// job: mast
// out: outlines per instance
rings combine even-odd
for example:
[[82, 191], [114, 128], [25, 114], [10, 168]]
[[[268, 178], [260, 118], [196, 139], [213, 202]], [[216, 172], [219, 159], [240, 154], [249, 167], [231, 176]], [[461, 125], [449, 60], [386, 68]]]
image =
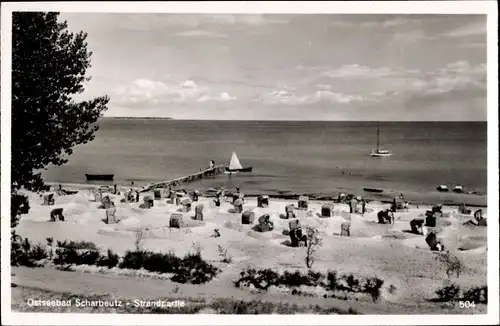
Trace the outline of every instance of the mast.
[[379, 125], [377, 122], [377, 144], [376, 149], [377, 147], [377, 153], [379, 150], [379, 136], [380, 132], [379, 129]]

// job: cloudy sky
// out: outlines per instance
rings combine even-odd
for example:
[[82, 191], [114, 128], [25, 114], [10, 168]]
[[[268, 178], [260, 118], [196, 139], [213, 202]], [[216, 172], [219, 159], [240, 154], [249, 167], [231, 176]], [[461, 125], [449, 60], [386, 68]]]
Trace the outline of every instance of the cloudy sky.
[[93, 77], [83, 96], [90, 97], [106, 94], [112, 98], [106, 116], [154, 116], [180, 119], [325, 120], [486, 120], [486, 17], [476, 15], [254, 15], [61, 13], [60, 19], [67, 20], [70, 30], [87, 32], [89, 49], [93, 52], [92, 65], [88, 72]]

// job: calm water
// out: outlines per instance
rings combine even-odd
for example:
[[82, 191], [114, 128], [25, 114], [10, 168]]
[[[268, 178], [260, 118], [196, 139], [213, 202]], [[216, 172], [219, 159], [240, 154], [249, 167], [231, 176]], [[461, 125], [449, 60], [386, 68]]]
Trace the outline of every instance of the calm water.
[[334, 193], [333, 189], [359, 189], [363, 187], [378, 187], [389, 189], [420, 191], [433, 191], [438, 184], [447, 184], [449, 188], [459, 183], [478, 191], [486, 192], [487, 170], [487, 123], [451, 122], [380, 122], [380, 138], [381, 146], [395, 153], [391, 158], [372, 158], [369, 154], [376, 143], [376, 122], [293, 122], [138, 120], [125, 120], [103, 119], [94, 141], [77, 147], [66, 166], [50, 167], [43, 173], [47, 181], [74, 183], [85, 183], [85, 173], [114, 173], [116, 183], [128, 183], [132, 180], [139, 184], [174, 178], [195, 172], [207, 166], [212, 158], [218, 163], [228, 164], [232, 151], [235, 150], [243, 166], [253, 166], [253, 173], [229, 176], [224, 174], [200, 182], [192, 186], [204, 189], [216, 185], [238, 185], [246, 192], [262, 191], [269, 192], [277, 191]]

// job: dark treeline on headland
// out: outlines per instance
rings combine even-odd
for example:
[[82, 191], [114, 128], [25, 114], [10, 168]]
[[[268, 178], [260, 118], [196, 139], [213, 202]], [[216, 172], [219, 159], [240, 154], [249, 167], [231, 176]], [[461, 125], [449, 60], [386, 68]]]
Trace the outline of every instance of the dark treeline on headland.
[[122, 120], [174, 120], [173, 118], [169, 117], [104, 117], [103, 119]]

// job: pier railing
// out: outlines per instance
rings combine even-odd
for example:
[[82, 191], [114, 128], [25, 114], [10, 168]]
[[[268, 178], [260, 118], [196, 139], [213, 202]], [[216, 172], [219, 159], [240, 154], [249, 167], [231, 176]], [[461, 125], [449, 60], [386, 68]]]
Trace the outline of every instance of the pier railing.
[[148, 186], [141, 190], [140, 192], [146, 192], [161, 188], [175, 187], [183, 184], [188, 183], [208, 177], [223, 173], [225, 170], [225, 165], [219, 165], [212, 168], [210, 168], [190, 175], [181, 177], [171, 180], [164, 181], [155, 183]]

